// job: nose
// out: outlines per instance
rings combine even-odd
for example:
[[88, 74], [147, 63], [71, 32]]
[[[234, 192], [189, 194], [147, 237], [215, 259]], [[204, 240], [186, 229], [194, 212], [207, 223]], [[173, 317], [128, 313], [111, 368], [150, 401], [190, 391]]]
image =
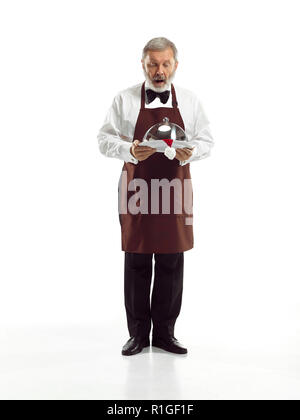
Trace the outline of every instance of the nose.
[[157, 75], [162, 76], [160, 75], [164, 75], [163, 68], [161, 67], [160, 66], [157, 70]]

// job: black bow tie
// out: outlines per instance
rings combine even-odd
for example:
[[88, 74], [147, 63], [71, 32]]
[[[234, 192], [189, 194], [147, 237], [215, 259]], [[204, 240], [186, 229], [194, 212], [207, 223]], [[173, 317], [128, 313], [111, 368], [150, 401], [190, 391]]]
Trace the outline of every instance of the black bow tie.
[[170, 91], [168, 90], [167, 90], [163, 92], [158, 92], [152, 90], [152, 89], [148, 89], [146, 90], [148, 103], [151, 103], [158, 95], [159, 97], [161, 102], [164, 104], [168, 101], [170, 95]]

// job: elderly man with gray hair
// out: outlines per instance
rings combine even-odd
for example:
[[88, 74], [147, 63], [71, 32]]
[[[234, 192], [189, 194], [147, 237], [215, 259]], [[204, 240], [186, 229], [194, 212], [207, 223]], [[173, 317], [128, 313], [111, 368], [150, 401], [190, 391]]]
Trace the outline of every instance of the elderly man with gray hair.
[[[197, 95], [185, 88], [173, 84], [178, 62], [177, 49], [173, 42], [163, 37], [151, 39], [144, 47], [141, 61], [145, 80], [116, 94], [97, 137], [101, 154], [124, 161], [119, 184], [119, 202], [124, 204], [121, 212], [119, 204], [119, 220], [121, 228], [121, 245], [124, 252], [124, 293], [127, 322], [130, 337], [122, 348], [122, 354], [127, 356], [137, 354], [150, 345], [150, 333], [152, 324], [152, 345], [171, 353], [184, 354], [188, 351], [174, 336], [175, 323], [181, 308], [183, 285], [184, 252], [193, 248], [194, 242], [192, 220], [192, 208], [175, 213], [172, 204], [170, 212], [152, 210], [156, 206], [151, 206], [151, 212], [145, 211], [143, 205], [153, 202], [153, 186], [155, 181], [171, 183], [175, 180], [180, 184], [180, 195], [169, 189], [167, 194], [163, 187], [162, 198], [182, 202], [182, 194], [189, 190], [189, 198], [192, 203], [190, 163], [208, 157], [214, 142], [209, 127], [209, 123]], [[144, 144], [140, 145], [149, 129], [162, 121], [166, 121], [171, 126], [176, 127], [185, 133], [184, 147], [175, 146], [170, 154], [162, 153], [156, 146]], [[154, 274], [153, 288], [150, 301], [152, 274]], [[131, 206], [134, 200], [139, 203], [141, 207]], [[145, 185], [147, 194], [140, 195]], [[186, 181], [190, 181], [188, 190]], [[163, 139], [169, 144], [170, 139]]]

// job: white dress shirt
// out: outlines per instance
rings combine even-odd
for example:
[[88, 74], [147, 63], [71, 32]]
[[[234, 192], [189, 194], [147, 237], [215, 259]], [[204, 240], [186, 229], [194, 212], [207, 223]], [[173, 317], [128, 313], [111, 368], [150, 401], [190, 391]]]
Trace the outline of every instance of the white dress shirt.
[[[141, 99], [141, 91], [143, 82], [118, 92], [114, 98], [103, 124], [97, 136], [100, 152], [106, 156], [120, 159], [126, 162], [137, 164], [140, 162], [131, 154], [130, 149], [132, 145], [135, 127], [140, 109]], [[208, 157], [214, 142], [209, 127], [209, 121], [198, 98], [193, 92], [174, 83], [178, 107], [184, 123], [187, 139], [194, 147], [191, 157], [184, 161], [178, 161], [180, 165], [184, 165], [190, 162]], [[172, 91], [166, 104], [162, 103], [158, 96], [149, 104], [145, 103], [145, 108], [152, 108], [161, 107], [172, 108]], [[149, 86], [146, 79], [145, 84], [145, 91]]]

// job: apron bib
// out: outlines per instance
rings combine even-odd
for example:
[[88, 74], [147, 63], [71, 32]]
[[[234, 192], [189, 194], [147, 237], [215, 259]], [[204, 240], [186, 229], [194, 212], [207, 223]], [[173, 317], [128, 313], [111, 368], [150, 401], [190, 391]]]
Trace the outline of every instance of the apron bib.
[[[190, 163], [181, 166], [177, 159], [170, 160], [162, 152], [157, 152], [146, 159], [135, 164], [130, 162], [124, 162], [119, 184], [119, 219], [121, 227], [122, 245], [122, 250], [127, 252], [142, 253], [176, 253], [186, 251], [193, 248], [194, 243], [192, 222], [193, 218], [193, 194], [190, 170]], [[142, 141], [147, 130], [167, 117], [171, 123], [177, 124], [184, 130], [184, 124], [179, 109], [173, 84], [171, 85], [172, 93], [172, 108], [163, 107], [153, 108], [145, 108], [145, 81], [141, 89], [141, 105], [132, 141], [136, 139]], [[129, 201], [132, 196], [131, 203], [138, 196], [133, 197], [140, 189], [141, 182], [147, 184], [148, 190], [146, 196], [148, 202], [146, 215], [140, 210], [136, 215], [129, 211]], [[159, 201], [151, 193], [151, 181], [155, 179], [159, 181], [164, 179], [170, 181], [168, 189], [170, 194], [163, 194], [169, 204], [168, 214], [164, 211], [162, 194], [163, 188], [159, 187]], [[136, 200], [136, 206], [140, 206], [141, 200]], [[156, 210], [153, 212], [151, 206], [152, 202]], [[181, 204], [182, 211], [178, 212]], [[176, 184], [177, 188], [170, 186]]]

